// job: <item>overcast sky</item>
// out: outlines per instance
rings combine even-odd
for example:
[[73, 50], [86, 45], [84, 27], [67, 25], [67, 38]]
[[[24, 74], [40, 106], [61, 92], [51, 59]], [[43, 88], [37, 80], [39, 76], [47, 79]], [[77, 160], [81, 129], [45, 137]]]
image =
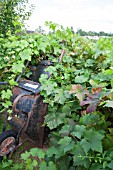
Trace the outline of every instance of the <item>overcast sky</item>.
[[109, 32], [107, 33], [112, 32], [113, 34], [113, 0], [28, 0], [36, 6], [34, 11], [30, 19], [27, 23], [30, 27], [27, 29], [34, 30], [40, 26], [44, 27], [43, 26], [46, 20], [47, 21], [52, 21], [59, 24], [63, 25], [64, 27], [68, 26], [69, 27], [73, 26], [73, 27], [75, 31], [80, 28], [83, 30], [88, 31], [94, 31], [98, 32], [100, 31]]

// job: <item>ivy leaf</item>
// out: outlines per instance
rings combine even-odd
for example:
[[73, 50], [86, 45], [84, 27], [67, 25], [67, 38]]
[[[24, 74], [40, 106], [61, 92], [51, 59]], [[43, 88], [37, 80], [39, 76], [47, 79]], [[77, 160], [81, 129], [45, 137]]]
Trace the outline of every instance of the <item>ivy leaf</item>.
[[52, 113], [45, 116], [45, 121], [50, 129], [54, 129], [55, 128], [64, 122], [64, 115], [66, 114], [60, 113], [56, 112], [58, 113]]
[[60, 89], [56, 91], [58, 93], [55, 94], [54, 101], [60, 103], [60, 104], [64, 104], [64, 103], [66, 99], [64, 93], [65, 92], [61, 89]]
[[49, 163], [48, 170], [57, 170], [56, 166], [51, 160]]
[[100, 55], [100, 53], [101, 55], [103, 51], [99, 49], [96, 49], [96, 52], [94, 58], [97, 59]]
[[26, 60], [31, 61], [31, 57], [32, 51], [31, 49], [24, 49], [22, 52], [21, 51], [19, 55], [23, 62], [24, 61]]
[[69, 114], [71, 112], [71, 108], [70, 104], [66, 103], [68, 104], [63, 105], [62, 110], [63, 113]]
[[26, 49], [24, 48], [28, 47], [29, 43], [28, 44], [27, 40], [22, 40], [20, 41], [21, 49]]
[[106, 71], [105, 69], [105, 74], [110, 75], [112, 75], [113, 73], [113, 69], [107, 69]]
[[41, 163], [39, 165], [39, 170], [46, 170], [44, 169], [49, 170], [57, 170], [56, 166], [51, 160], [48, 165], [48, 167], [45, 161], [41, 161]]
[[63, 58], [63, 62], [72, 63], [73, 61], [72, 57], [70, 56], [64, 55]]
[[3, 105], [6, 109], [7, 108], [12, 105], [11, 101], [7, 100], [4, 102], [2, 102], [2, 107]]
[[27, 160], [29, 158], [30, 154], [31, 153], [26, 151], [25, 153], [21, 154], [21, 158], [25, 160]]
[[[83, 105], [89, 104], [89, 105], [86, 109], [86, 113], [91, 113], [95, 111], [97, 107], [100, 103], [101, 102], [100, 98], [101, 96], [101, 92], [103, 95], [102, 90], [102, 88], [98, 87], [100, 88], [92, 88], [92, 93], [91, 94], [87, 94], [88, 97], [85, 99], [87, 100], [85, 100], [81, 102], [80, 101], [80, 106], [85, 106]], [[105, 97], [105, 94], [104, 95]]]
[[76, 84], [78, 85], [72, 85], [72, 87], [69, 93], [70, 94], [74, 94], [75, 92], [75, 96], [80, 100], [78, 101], [82, 102], [85, 96], [85, 94], [89, 94], [88, 90], [83, 88], [81, 84]]
[[48, 149], [46, 152], [46, 153], [48, 157], [52, 157], [54, 155], [58, 154], [59, 152], [57, 148], [53, 146], [49, 148]]
[[39, 160], [40, 159], [44, 158], [45, 154], [46, 153], [42, 150], [37, 148], [34, 148], [30, 149], [30, 154], [33, 156], [38, 156]]
[[7, 89], [6, 91], [4, 90], [2, 90], [1, 95], [2, 93], [1, 98], [4, 99], [11, 99], [9, 98], [13, 95], [12, 94], [11, 90]]
[[41, 163], [39, 165], [39, 170], [46, 170], [44, 169], [48, 170], [47, 166], [45, 161], [41, 161]]
[[84, 149], [85, 153], [87, 153], [90, 149], [94, 151], [96, 151], [102, 153], [102, 144], [101, 140], [103, 139], [104, 135], [100, 134], [101, 133], [95, 132], [95, 131], [91, 129], [91, 130], [86, 131], [84, 137], [81, 141], [80, 144]]
[[69, 133], [70, 131], [70, 125], [64, 125], [60, 131], [59, 132], [60, 134], [65, 133]]
[[9, 83], [12, 87], [13, 85], [17, 85], [19, 84], [15, 81], [13, 80], [15, 79], [11, 79], [10, 81], [9, 79]]
[[[46, 80], [45, 86], [44, 84], [42, 88], [41, 86], [41, 90], [46, 90], [47, 95], [53, 94], [56, 86], [57, 86], [57, 83], [53, 82], [55, 83], [53, 83], [50, 81], [51, 82], [47, 81], [47, 79]], [[40, 77], [44, 77], [47, 78], [47, 77], [47, 75], [43, 76]]]
[[91, 59], [87, 59], [85, 63], [85, 67], [90, 67], [94, 65], [95, 61], [96, 60]]
[[87, 114], [85, 115], [80, 118], [80, 122], [85, 125], [92, 125], [96, 123], [99, 123], [100, 122], [100, 118], [98, 114]]
[[66, 137], [68, 136], [65, 137], [60, 139], [58, 143], [59, 144], [64, 146], [64, 147], [68, 145], [69, 145], [72, 140], [71, 137]]
[[81, 106], [85, 106], [83, 105], [89, 104], [89, 105], [86, 109], [86, 113], [88, 113], [86, 114], [94, 112], [99, 104], [100, 104], [100, 100], [98, 99], [87, 97], [87, 99], [86, 100], [81, 102], [80, 105]]
[[80, 84], [76, 84], [78, 85], [72, 85], [72, 87], [69, 93], [72, 94], [77, 92], [81, 92], [82, 88], [82, 85]]
[[101, 102], [97, 100], [93, 102], [87, 107], [86, 112], [87, 113], [91, 113], [95, 111], [97, 107], [100, 103]]
[[81, 76], [76, 76], [75, 79], [75, 83], [82, 83], [87, 82], [89, 77], [83, 76], [85, 75], [79, 75]]
[[38, 164], [39, 163], [35, 160], [33, 160], [32, 163], [32, 167], [36, 167]]
[[49, 42], [45, 41], [47, 42], [40, 42], [39, 47], [38, 45], [38, 50], [42, 50], [45, 54], [46, 50], [46, 47], [49, 46]]
[[107, 100], [105, 105], [103, 106], [106, 107], [112, 107], [113, 109], [113, 101]]
[[18, 63], [13, 63], [12, 67], [12, 71], [15, 73], [21, 73], [24, 66], [23, 62], [21, 61], [16, 62]]
[[13, 160], [7, 160], [6, 162], [6, 158], [4, 162], [2, 162], [2, 166], [0, 166], [1, 169], [7, 169], [11, 164], [12, 166]]
[[54, 47], [54, 54], [57, 55], [60, 53], [61, 53], [61, 49], [58, 47]]

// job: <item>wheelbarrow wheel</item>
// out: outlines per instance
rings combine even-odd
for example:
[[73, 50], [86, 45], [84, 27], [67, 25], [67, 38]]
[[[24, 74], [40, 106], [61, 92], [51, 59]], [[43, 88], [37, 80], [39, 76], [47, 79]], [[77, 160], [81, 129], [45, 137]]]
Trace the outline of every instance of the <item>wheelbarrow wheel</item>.
[[18, 143], [16, 140], [17, 134], [12, 130], [8, 130], [3, 132], [0, 134], [0, 163], [5, 155], [7, 158], [12, 150], [13, 152], [13, 150], [16, 146]]

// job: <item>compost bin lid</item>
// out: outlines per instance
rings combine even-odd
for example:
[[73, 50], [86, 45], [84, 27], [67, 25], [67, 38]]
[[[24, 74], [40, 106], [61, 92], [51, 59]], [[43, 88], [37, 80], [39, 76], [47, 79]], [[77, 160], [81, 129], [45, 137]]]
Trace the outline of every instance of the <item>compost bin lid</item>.
[[39, 83], [28, 80], [22, 80], [18, 85], [18, 87], [22, 87], [21, 88], [29, 91], [35, 93], [39, 93], [40, 92], [40, 88], [41, 84], [39, 84]]
[[48, 60], [42, 60], [40, 61], [39, 61], [38, 65], [53, 66], [54, 64], [52, 61]]

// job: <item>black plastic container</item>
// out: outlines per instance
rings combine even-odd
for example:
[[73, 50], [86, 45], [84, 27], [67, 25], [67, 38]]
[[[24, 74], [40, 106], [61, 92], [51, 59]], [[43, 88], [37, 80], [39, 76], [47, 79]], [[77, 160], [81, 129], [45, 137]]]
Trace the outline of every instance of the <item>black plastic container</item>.
[[53, 66], [54, 65], [53, 62], [52, 62], [49, 60], [41, 60], [43, 61], [39, 61], [38, 66], [33, 66], [31, 67], [32, 75], [31, 80], [35, 82], [39, 82], [39, 77], [40, 79], [41, 74], [47, 74], [49, 79], [50, 75], [50, 73], [45, 71], [45, 69], [49, 67], [49, 66]]

